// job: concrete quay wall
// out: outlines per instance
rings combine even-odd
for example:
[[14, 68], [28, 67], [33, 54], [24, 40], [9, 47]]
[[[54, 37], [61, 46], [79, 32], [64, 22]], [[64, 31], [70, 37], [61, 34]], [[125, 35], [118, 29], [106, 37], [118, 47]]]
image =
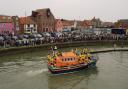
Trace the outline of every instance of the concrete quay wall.
[[[78, 47], [85, 46], [83, 47], [88, 46], [96, 46], [97, 48], [99, 47], [106, 46], [110, 47], [109, 46], [113, 47], [114, 42], [115, 43], [119, 46], [121, 46], [121, 42], [117, 41], [119, 42], [115, 41], [116, 42], [112, 41], [87, 41], [83, 42], [73, 42], [61, 43], [49, 44], [37, 45], [33, 46], [21, 47], [17, 47], [5, 48], [1, 48], [0, 51], [0, 56], [15, 55], [19, 53], [24, 53], [37, 51], [50, 50], [51, 46], [55, 46], [55, 45], [59, 47], [60, 48], [76, 47]], [[109, 49], [98, 50], [91, 53], [95, 53], [108, 52], [115, 51], [128, 51], [128, 49], [126, 48], [120, 48], [116, 49], [113, 48]], [[123, 46], [127, 46], [128, 44], [128, 42], [124, 42], [123, 45]]]

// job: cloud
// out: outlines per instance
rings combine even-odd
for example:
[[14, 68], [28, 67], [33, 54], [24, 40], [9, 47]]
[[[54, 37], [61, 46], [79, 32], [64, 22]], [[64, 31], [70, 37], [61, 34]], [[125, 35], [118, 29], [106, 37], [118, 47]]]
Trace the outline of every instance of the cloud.
[[126, 0], [4, 0], [0, 1], [1, 4], [0, 7], [1, 14], [16, 15], [16, 14], [20, 16], [24, 16], [25, 11], [28, 14], [26, 15], [30, 15], [32, 10], [38, 9], [41, 8], [50, 8], [55, 16], [56, 17], [64, 18], [69, 19], [81, 19], [81, 20], [85, 19], [89, 19], [94, 17], [95, 16], [102, 19], [102, 20], [111, 21], [116, 21], [118, 19], [123, 18], [127, 18], [128, 14], [128, 12], [126, 12], [127, 6], [128, 1]]

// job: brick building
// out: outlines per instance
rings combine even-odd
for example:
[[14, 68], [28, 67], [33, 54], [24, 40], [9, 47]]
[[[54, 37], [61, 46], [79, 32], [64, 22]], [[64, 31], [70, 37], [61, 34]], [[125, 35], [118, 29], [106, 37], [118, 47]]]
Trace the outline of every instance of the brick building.
[[63, 29], [63, 24], [61, 20], [62, 19], [56, 19], [55, 26], [55, 28], [57, 32], [61, 32]]
[[75, 28], [79, 30], [84, 29], [84, 22], [82, 21], [74, 21], [74, 24], [76, 24], [76, 27]]
[[38, 9], [34, 11], [32, 11], [32, 15], [31, 15], [34, 19], [34, 20], [37, 24], [38, 33], [47, 32], [54, 32], [55, 30], [55, 20], [54, 16], [49, 8], [44, 8], [46, 9]]
[[102, 27], [101, 26], [102, 21], [98, 18], [96, 18], [94, 17], [91, 21], [93, 29], [94, 28]]
[[74, 27], [74, 21], [73, 20], [69, 20], [61, 19], [63, 27], [63, 29], [72, 29], [70, 28]]
[[68, 30], [75, 30], [75, 29], [79, 30], [84, 29], [84, 27], [83, 23], [84, 25], [83, 21], [75, 20], [69, 20], [61, 19], [57, 19], [56, 21], [56, 25], [55, 26], [57, 31]]
[[5, 35], [14, 35], [14, 25], [12, 21], [12, 17], [11, 16], [1, 15], [0, 16], [0, 34]]
[[27, 17], [21, 17], [20, 20], [20, 33], [19, 31], [20, 34], [27, 33], [37, 33], [37, 26], [36, 22], [35, 22], [33, 17], [29, 16]]
[[92, 25], [91, 20], [84, 20], [83, 23], [84, 29], [92, 28]]
[[124, 28], [128, 29], [128, 19], [120, 19], [122, 20], [118, 20], [115, 24], [115, 27], [118, 28]]
[[102, 22], [101, 27], [110, 28], [114, 27], [114, 23], [110, 22]]

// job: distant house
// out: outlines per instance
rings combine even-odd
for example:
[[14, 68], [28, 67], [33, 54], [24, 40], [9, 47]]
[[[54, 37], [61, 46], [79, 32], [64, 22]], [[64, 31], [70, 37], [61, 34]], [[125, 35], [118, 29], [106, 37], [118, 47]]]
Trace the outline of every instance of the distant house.
[[108, 28], [113, 28], [114, 27], [114, 23], [112, 22], [102, 22], [101, 25], [101, 27]]
[[76, 28], [79, 30], [84, 29], [84, 25], [83, 21], [80, 21], [79, 20], [75, 21], [76, 23]]
[[20, 20], [20, 32], [21, 34], [26, 33], [37, 33], [37, 25], [35, 21], [34, 22], [33, 17], [29, 16], [27, 17], [21, 17]]
[[62, 29], [73, 30], [79, 30], [83, 29], [83, 21], [73, 20], [69, 20], [61, 19], [62, 25]]
[[0, 16], [0, 34], [6, 35], [10, 35], [8, 34], [12, 35], [16, 34], [14, 32], [14, 23], [13, 25], [11, 16], [1, 15]]
[[128, 19], [120, 19], [122, 20], [118, 20], [115, 24], [115, 28], [124, 28], [128, 29]]
[[63, 25], [63, 29], [65, 29], [72, 30], [70, 29], [74, 27], [74, 21], [73, 20], [69, 20], [61, 19]]
[[55, 25], [55, 29], [57, 32], [61, 32], [63, 29], [63, 24], [61, 20], [62, 19], [56, 19]]
[[92, 24], [91, 20], [84, 20], [83, 23], [84, 29], [88, 29], [92, 28]]
[[37, 29], [38, 33], [47, 32], [54, 32], [55, 30], [55, 20], [54, 16], [49, 8], [44, 8], [46, 9], [38, 9], [34, 11], [32, 11], [32, 15], [31, 16], [33, 17], [37, 24]]
[[92, 26], [93, 28], [97, 28], [101, 27], [101, 25], [102, 21], [98, 18], [95, 18], [95, 17], [91, 20]]

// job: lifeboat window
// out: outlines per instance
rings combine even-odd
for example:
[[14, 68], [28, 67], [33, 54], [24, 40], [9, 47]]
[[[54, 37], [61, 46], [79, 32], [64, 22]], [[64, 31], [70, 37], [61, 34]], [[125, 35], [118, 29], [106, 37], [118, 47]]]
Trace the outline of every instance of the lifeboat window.
[[71, 59], [74, 60], [74, 58]]
[[71, 59], [74, 60], [74, 58]]
[[64, 59], [61, 60], [64, 61]]
[[76, 58], [72, 58], [73, 62], [75, 59]]

